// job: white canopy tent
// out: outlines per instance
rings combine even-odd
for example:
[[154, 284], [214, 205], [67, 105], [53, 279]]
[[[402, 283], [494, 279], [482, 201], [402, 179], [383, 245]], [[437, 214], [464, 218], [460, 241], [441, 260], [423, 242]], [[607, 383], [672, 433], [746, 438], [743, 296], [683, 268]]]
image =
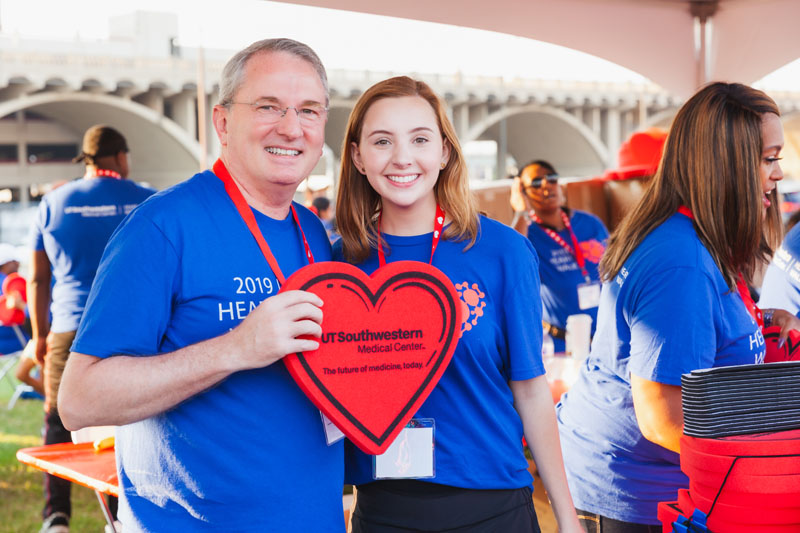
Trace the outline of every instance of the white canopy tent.
[[749, 84], [800, 57], [800, 0], [493, 0], [489, 2], [473, 0], [404, 0], [400, 2], [352, 0], [281, 0], [290, 3], [384, 15], [496, 31], [552, 43], [595, 55], [635, 71], [682, 98], [689, 97], [698, 86], [712, 80], [738, 81]]

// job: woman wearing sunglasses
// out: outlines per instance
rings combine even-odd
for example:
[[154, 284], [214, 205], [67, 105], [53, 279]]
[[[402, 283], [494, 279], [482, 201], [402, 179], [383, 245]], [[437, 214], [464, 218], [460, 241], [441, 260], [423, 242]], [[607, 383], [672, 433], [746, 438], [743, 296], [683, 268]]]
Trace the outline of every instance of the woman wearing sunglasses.
[[560, 352], [565, 350], [565, 330], [568, 316], [575, 314], [589, 314], [592, 318], [592, 333], [594, 333], [600, 290], [598, 267], [609, 232], [598, 218], [588, 213], [563, 207], [563, 196], [554, 167], [546, 161], [536, 160], [525, 166], [520, 174], [519, 183], [521, 193], [529, 209], [528, 213], [529, 223], [527, 235], [539, 256], [544, 329], [553, 339], [554, 351]]

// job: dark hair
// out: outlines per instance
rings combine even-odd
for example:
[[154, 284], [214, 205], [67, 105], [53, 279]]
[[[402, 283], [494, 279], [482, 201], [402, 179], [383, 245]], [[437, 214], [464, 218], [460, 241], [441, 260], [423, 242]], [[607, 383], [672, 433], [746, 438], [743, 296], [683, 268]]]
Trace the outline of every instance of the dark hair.
[[312, 206], [316, 209], [318, 214], [330, 208], [331, 202], [327, 197], [322, 196], [312, 199]]
[[94, 165], [99, 158], [116, 155], [120, 152], [129, 152], [127, 143], [123, 135], [115, 129], [106, 125], [94, 125], [85, 132], [83, 139], [81, 153], [72, 160], [76, 163], [83, 162], [88, 165]]
[[538, 159], [530, 162], [525, 165], [519, 170], [520, 176], [524, 170], [529, 167], [535, 165], [542, 167], [550, 174], [557, 174], [556, 169], [547, 160]]
[[762, 122], [764, 115], [771, 113], [779, 116], [779, 109], [773, 100], [763, 92], [741, 84], [716, 82], [704, 87], [688, 100], [678, 112], [667, 137], [658, 169], [642, 198], [611, 236], [600, 266], [603, 278], [607, 281], [614, 278], [633, 251], [650, 232], [675, 213], [682, 204], [694, 213], [694, 225], [699, 238], [714, 259], [729, 286], [733, 288], [740, 271], [749, 282], [760, 261], [766, 261], [780, 240], [781, 228], [777, 189], [768, 194], [771, 203], [764, 220], [760, 171], [763, 147]]
[[798, 209], [792, 214], [786, 222], [786, 228], [785, 228], [787, 232], [800, 222], [800, 209]]

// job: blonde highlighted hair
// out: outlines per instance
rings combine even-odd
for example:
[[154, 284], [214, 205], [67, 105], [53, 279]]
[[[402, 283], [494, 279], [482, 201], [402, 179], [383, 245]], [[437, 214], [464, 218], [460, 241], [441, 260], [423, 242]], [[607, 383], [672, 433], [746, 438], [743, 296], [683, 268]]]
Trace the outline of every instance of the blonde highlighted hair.
[[450, 154], [445, 166], [441, 171], [434, 187], [434, 193], [437, 201], [451, 221], [443, 234], [443, 238], [455, 241], [470, 240], [465, 249], [475, 243], [478, 231], [478, 213], [470, 190], [466, 164], [454, 128], [447, 116], [444, 104], [426, 83], [404, 76], [400, 76], [381, 81], [368, 89], [359, 99], [350, 115], [343, 143], [339, 184], [336, 206], [337, 228], [342, 237], [342, 245], [345, 258], [351, 262], [358, 263], [367, 258], [371, 249], [377, 247], [377, 216], [381, 209], [381, 197], [373, 189], [364, 175], [356, 168], [352, 155], [352, 143], [359, 145], [365, 117], [372, 104], [381, 99], [414, 96], [422, 97], [433, 109], [444, 142], [450, 146]]
[[649, 233], [677, 211], [680, 205], [688, 206], [694, 214], [694, 226], [701, 241], [715, 261], [730, 288], [734, 288], [739, 272], [750, 282], [759, 262], [767, 260], [781, 239], [781, 223], [776, 189], [769, 194], [771, 204], [764, 219], [760, 170], [763, 155], [762, 120], [766, 113], [780, 114], [776, 103], [763, 92], [741, 84], [717, 82], [704, 87], [686, 102], [676, 115], [667, 138], [659, 167], [643, 197], [612, 234], [600, 266], [604, 281], [613, 279], [631, 254]]

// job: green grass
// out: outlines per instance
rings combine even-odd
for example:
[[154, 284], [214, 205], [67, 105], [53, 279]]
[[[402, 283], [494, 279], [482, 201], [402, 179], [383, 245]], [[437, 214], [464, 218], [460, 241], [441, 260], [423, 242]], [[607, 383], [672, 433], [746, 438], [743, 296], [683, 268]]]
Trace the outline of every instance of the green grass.
[[[15, 454], [18, 449], [40, 445], [42, 441], [41, 432], [43, 424], [43, 409], [42, 402], [37, 400], [19, 400], [11, 411], [5, 408], [13, 392], [8, 380], [4, 378], [0, 385], [0, 533], [28, 533], [37, 532], [41, 526], [41, 511], [44, 502], [42, 484], [43, 475], [40, 471], [17, 462]], [[99, 504], [93, 491], [84, 487], [72, 484], [72, 510], [71, 531], [93, 533], [102, 533], [105, 522]]]
[[[38, 470], [20, 463], [15, 457], [17, 449], [41, 445], [42, 441], [41, 432], [43, 424], [43, 403], [38, 400], [19, 400], [10, 412], [6, 408], [12, 392], [7, 378], [0, 382], [0, 533], [31, 533], [38, 532], [41, 525], [41, 512], [44, 501], [42, 483], [43, 473]], [[100, 506], [93, 491], [87, 488], [72, 484], [72, 516], [70, 526], [71, 531], [81, 533], [102, 533], [105, 523]], [[344, 494], [353, 493], [350, 485], [344, 487]]]

